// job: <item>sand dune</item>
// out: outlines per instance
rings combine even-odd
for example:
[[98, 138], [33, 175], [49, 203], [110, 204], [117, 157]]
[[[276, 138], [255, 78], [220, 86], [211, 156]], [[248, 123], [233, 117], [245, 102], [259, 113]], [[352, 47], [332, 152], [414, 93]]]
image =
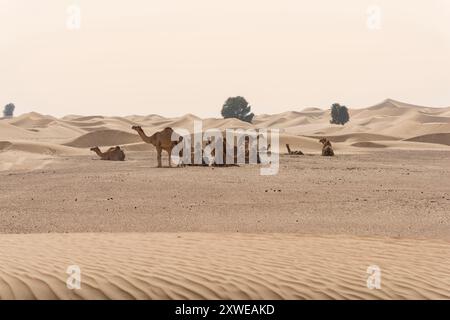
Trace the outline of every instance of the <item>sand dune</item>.
[[358, 142], [350, 144], [354, 147], [365, 148], [386, 148], [387, 146], [383, 144], [366, 141], [368, 142]]
[[97, 127], [102, 126], [106, 124], [104, 121], [75, 121], [70, 120], [72, 121], [66, 121], [65, 123], [70, 125], [79, 127], [82, 129], [84, 129], [86, 127]]
[[97, 115], [99, 116], [85, 116], [75, 117], [71, 119], [75, 121], [81, 121], [99, 120], [106, 118], [103, 116]]
[[[253, 124], [234, 119], [222, 119], [210, 118], [202, 120], [203, 130], [214, 128], [221, 130], [230, 129], [244, 129], [275, 128], [280, 130], [281, 144], [290, 143], [296, 148], [314, 151], [320, 150], [320, 145], [316, 145], [314, 140], [323, 136], [338, 144], [336, 147], [342, 152], [355, 152], [356, 148], [364, 145], [371, 149], [377, 146], [377, 141], [406, 141], [410, 143], [397, 144], [389, 143], [389, 147], [412, 148], [422, 149], [434, 144], [443, 148], [449, 144], [448, 137], [450, 133], [450, 108], [429, 108], [388, 99], [378, 104], [367, 108], [349, 109], [352, 120], [343, 126], [330, 124], [329, 110], [324, 110], [314, 107], [305, 108], [300, 111], [289, 111], [271, 115], [256, 115]], [[149, 135], [166, 127], [185, 129], [192, 133], [194, 122], [201, 119], [197, 116], [190, 114], [175, 118], [167, 118], [157, 115], [117, 117], [69, 115], [59, 119], [33, 112], [14, 118], [0, 120], [0, 139], [5, 141], [16, 140], [51, 143], [80, 148], [87, 148], [95, 145], [104, 146], [127, 145], [141, 142], [140, 138], [131, 129], [131, 125], [141, 125]], [[132, 145], [132, 150], [149, 150], [139, 146], [135, 149]]]
[[322, 149], [322, 145], [318, 141], [319, 139], [312, 137], [303, 137], [292, 135], [285, 134], [281, 134], [279, 143], [280, 145], [280, 150], [286, 153], [285, 144], [289, 144], [292, 150], [297, 149], [302, 151], [315, 152], [319, 153]]
[[20, 151], [24, 152], [41, 154], [50, 155], [69, 155], [84, 154], [76, 149], [71, 147], [54, 144], [49, 143], [37, 142], [32, 142], [16, 140], [9, 141], [0, 141], [0, 152], [5, 151]]
[[34, 132], [14, 126], [6, 122], [8, 120], [0, 120], [0, 139], [6, 139], [4, 140], [11, 139], [31, 139], [35, 136]]
[[20, 170], [31, 171], [44, 168], [44, 167], [53, 162], [58, 158], [68, 156], [86, 155], [88, 151], [61, 145], [50, 143], [22, 140], [12, 140], [8, 141], [0, 141], [0, 171], [15, 170]]
[[154, 147], [144, 142], [139, 142], [137, 143], [133, 143], [122, 146], [122, 149], [126, 151], [137, 151], [135, 152], [144, 151], [154, 151]]
[[307, 107], [303, 109], [302, 108], [302, 112], [322, 112], [323, 110], [319, 108], [315, 107]]
[[450, 145], [450, 133], [436, 133], [434, 134], [429, 134], [406, 139], [406, 141], [420, 142], [431, 143], [437, 144]]
[[228, 129], [249, 129], [254, 128], [252, 125], [246, 122], [236, 119], [212, 119], [211, 118], [203, 120], [203, 125], [204, 129], [213, 129], [211, 128], [223, 130]]
[[138, 115], [132, 115], [124, 117], [126, 119], [135, 123], [140, 122], [149, 122], [163, 120], [167, 119], [163, 117], [163, 116], [155, 114], [152, 114], [148, 115], [144, 115], [146, 116]]
[[31, 113], [24, 114], [18, 117], [10, 119], [9, 123], [16, 126], [24, 128], [38, 128], [45, 127], [55, 120], [57, 120], [56, 119], [50, 116], [41, 115], [41, 114], [35, 112], [31, 112]]
[[[450, 243], [441, 241], [380, 239], [337, 236], [331, 237], [315, 237], [281, 234], [262, 234], [146, 233], [140, 234], [54, 234], [32, 235], [0, 235], [0, 299], [7, 299], [450, 299], [448, 274], [450, 259]], [[70, 290], [66, 287], [67, 269], [71, 265], [79, 265], [81, 272], [81, 290]], [[381, 289], [367, 289], [367, 268], [372, 265], [381, 267]]]
[[88, 148], [94, 146], [104, 146], [119, 145], [138, 142], [142, 140], [138, 135], [122, 131], [114, 130], [101, 130], [88, 133], [69, 142], [64, 145], [69, 146], [83, 148]]
[[401, 139], [395, 137], [376, 134], [364, 133], [354, 133], [352, 134], [346, 134], [342, 135], [328, 136], [324, 135], [324, 137], [328, 138], [330, 141], [335, 142], [357, 142], [378, 141], [392, 141], [399, 140]]

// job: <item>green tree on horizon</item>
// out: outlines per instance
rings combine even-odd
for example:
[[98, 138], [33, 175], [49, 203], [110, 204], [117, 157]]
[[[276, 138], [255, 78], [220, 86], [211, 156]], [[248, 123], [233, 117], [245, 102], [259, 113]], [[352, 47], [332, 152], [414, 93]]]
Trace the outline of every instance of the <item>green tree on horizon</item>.
[[338, 124], [343, 125], [349, 121], [350, 119], [347, 106], [342, 105], [342, 106], [338, 103], [334, 103], [331, 108], [331, 118], [330, 123], [333, 124]]
[[251, 111], [251, 107], [245, 98], [240, 96], [231, 97], [226, 100], [223, 106], [221, 111], [221, 115], [225, 118], [236, 118], [243, 121], [251, 123], [254, 115]]
[[7, 104], [4, 108], [3, 113], [4, 118], [5, 117], [13, 117], [13, 114], [15, 109], [15, 105], [12, 103]]

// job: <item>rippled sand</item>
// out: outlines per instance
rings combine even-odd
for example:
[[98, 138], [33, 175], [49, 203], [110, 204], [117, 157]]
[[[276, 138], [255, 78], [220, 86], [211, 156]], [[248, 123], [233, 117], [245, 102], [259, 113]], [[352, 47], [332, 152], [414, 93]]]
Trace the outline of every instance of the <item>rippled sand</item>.
[[[413, 240], [362, 238], [343, 236], [323, 237], [280, 234], [156, 233], [135, 233], [113, 234], [96, 234], [0, 235], [0, 298], [29, 299], [320, 299], [450, 299], [450, 293], [450, 244], [444, 241], [432, 240]], [[78, 265], [81, 269], [81, 290], [70, 290], [66, 288], [67, 272], [68, 265]], [[367, 269], [371, 264], [381, 267], [381, 289], [367, 289]]]

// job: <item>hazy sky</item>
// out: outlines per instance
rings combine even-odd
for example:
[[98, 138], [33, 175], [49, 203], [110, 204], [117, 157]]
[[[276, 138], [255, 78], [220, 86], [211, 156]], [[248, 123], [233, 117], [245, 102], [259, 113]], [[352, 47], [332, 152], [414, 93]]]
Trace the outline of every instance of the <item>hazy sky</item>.
[[[413, 103], [431, 106], [450, 106], [450, 0], [411, 1], [405, 0], [308, 0], [116, 0], [0, 0], [0, 106], [14, 101], [17, 113], [32, 111], [60, 116], [67, 114], [92, 114], [115, 115], [156, 113], [171, 116], [193, 113], [202, 116], [219, 116], [222, 104], [228, 96], [243, 95], [252, 104], [254, 113], [274, 113], [311, 106], [326, 108], [335, 101], [354, 108], [372, 105], [388, 97]], [[66, 23], [73, 14], [67, 7], [76, 4], [81, 10], [80, 29], [71, 30]], [[376, 11], [367, 12], [370, 5], [377, 5], [381, 10], [381, 20], [377, 20]]]

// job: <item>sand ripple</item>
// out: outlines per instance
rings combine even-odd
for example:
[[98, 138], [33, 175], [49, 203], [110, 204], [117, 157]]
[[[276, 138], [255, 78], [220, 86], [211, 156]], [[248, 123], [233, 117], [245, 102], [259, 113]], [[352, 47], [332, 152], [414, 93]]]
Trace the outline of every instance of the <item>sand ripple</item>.
[[[28, 235], [0, 235], [0, 298], [5, 299], [343, 299], [450, 299], [450, 243], [441, 241], [418, 240], [374, 239], [350, 237], [313, 237], [279, 234], [262, 234], [149, 233], [145, 234], [50, 234]], [[366, 287], [367, 267], [374, 264], [380, 266], [382, 273], [381, 290], [370, 290]], [[66, 270], [69, 265], [78, 265], [81, 269], [81, 290], [69, 290], [66, 286]]]

